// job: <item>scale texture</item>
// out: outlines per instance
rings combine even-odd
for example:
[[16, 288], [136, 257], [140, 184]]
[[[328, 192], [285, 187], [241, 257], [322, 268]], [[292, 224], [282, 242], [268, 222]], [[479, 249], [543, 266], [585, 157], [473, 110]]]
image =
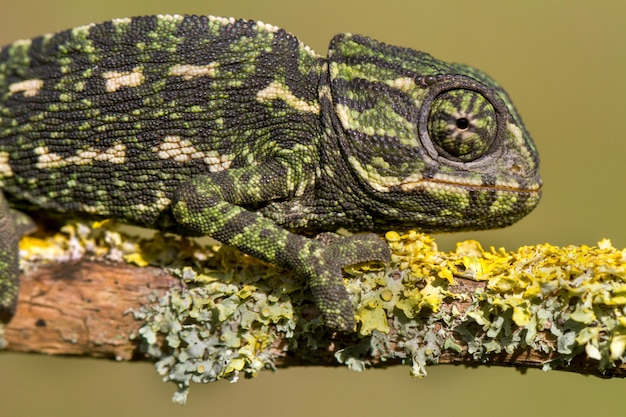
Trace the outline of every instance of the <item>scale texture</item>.
[[120, 19], [17, 42], [0, 49], [0, 313], [6, 321], [13, 314], [18, 290], [18, 240], [33, 227], [27, 211], [111, 218], [137, 225], [189, 235], [207, 235], [261, 259], [293, 270], [307, 281], [329, 330], [353, 331], [355, 314], [342, 280], [342, 267], [366, 261], [389, 261], [389, 248], [376, 233], [358, 234], [347, 237], [327, 233], [343, 228], [357, 233], [411, 228], [431, 232], [486, 229], [508, 226], [532, 211], [540, 199], [537, 150], [506, 93], [488, 76], [472, 67], [442, 62], [425, 53], [387, 45], [360, 35], [338, 34], [330, 43], [328, 58], [319, 56], [286, 31], [261, 22], [201, 16], [162, 15]]

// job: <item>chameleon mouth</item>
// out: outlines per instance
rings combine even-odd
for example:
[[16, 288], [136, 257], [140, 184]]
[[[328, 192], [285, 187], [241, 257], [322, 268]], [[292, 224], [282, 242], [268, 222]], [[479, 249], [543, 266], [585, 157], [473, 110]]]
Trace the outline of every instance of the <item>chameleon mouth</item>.
[[403, 193], [410, 193], [420, 191], [465, 192], [471, 190], [479, 190], [506, 193], [536, 194], [541, 192], [542, 182], [538, 174], [529, 176], [511, 173], [506, 180], [493, 179], [488, 182], [483, 175], [467, 176], [458, 176], [438, 173], [429, 178], [425, 178], [420, 172], [403, 178], [391, 175], [381, 175], [377, 170], [370, 167], [366, 167], [354, 157], [350, 156], [348, 160], [360, 179], [365, 185], [382, 194], [398, 192]]
[[488, 184], [473, 182], [464, 183], [457, 181], [453, 181], [442, 179], [432, 179], [413, 180], [401, 183], [399, 187], [402, 192], [409, 192], [419, 190], [433, 190], [452, 191], [481, 190], [510, 193], [535, 194], [541, 192], [542, 184], [540, 178], [535, 178], [522, 185], [512, 181], [505, 184]]
[[453, 181], [436, 178], [406, 181], [393, 190], [393, 195], [377, 194], [387, 204], [393, 206], [398, 217], [393, 219], [394, 223], [404, 224], [406, 228], [417, 228], [426, 232], [454, 232], [466, 230], [481, 230], [505, 227], [514, 223], [532, 211], [541, 200], [541, 179], [537, 175], [524, 182], [509, 181], [505, 183], [487, 184], [476, 181]]

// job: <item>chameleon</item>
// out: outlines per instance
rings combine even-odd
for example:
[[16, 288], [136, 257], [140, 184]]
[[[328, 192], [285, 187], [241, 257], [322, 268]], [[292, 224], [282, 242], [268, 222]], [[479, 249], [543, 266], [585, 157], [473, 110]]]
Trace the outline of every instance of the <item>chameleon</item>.
[[[441, 61], [426, 53], [386, 44], [358, 34], [340, 33], [331, 40], [327, 57], [320, 56], [287, 31], [259, 21], [207, 16], [157, 15], [109, 20], [13, 43], [0, 49], [0, 311], [6, 322], [14, 315], [19, 285], [18, 240], [32, 229], [29, 212], [105, 218], [187, 236], [209, 236], [244, 253], [295, 272], [308, 285], [327, 329], [347, 333], [355, 330], [355, 313], [341, 274], [343, 267], [369, 261], [390, 262], [390, 250], [379, 234], [388, 230], [413, 229], [431, 233], [506, 227], [528, 214], [538, 203], [541, 193], [538, 151], [508, 95], [491, 77], [473, 67]], [[336, 234], [341, 228], [354, 234]]]

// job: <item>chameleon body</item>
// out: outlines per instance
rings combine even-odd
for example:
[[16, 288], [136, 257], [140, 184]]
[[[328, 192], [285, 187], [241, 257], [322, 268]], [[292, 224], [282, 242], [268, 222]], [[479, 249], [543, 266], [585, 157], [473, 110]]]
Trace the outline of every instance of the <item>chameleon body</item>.
[[343, 228], [357, 232], [409, 228], [435, 232], [504, 227], [520, 219], [538, 204], [541, 186], [536, 149], [506, 93], [488, 76], [472, 67], [442, 62], [425, 53], [387, 45], [360, 35], [340, 34], [331, 41], [328, 58], [321, 57], [284, 30], [260, 22], [211, 17], [164, 15], [118, 19], [14, 43], [0, 49], [0, 305], [6, 318], [14, 312], [18, 288], [18, 239], [30, 228], [25, 209], [119, 219], [123, 222], [189, 235], [207, 235], [261, 259], [294, 270], [308, 282], [328, 328], [350, 332], [354, 327], [353, 308], [343, 283], [341, 267], [370, 260], [389, 261], [389, 249], [374, 233], [317, 239], [311, 235]]

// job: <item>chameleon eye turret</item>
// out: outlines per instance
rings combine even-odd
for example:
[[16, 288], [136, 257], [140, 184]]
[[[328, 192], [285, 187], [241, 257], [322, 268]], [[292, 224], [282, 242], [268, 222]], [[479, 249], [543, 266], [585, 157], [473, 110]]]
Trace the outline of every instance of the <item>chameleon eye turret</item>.
[[351, 332], [355, 329], [354, 309], [342, 280], [342, 267], [361, 262], [390, 260], [389, 247], [374, 233], [314, 240], [310, 234], [348, 228], [356, 233], [411, 228], [432, 232], [500, 227], [518, 221], [538, 203], [540, 192], [537, 152], [508, 96], [491, 78], [470, 67], [442, 62], [423, 52], [386, 45], [360, 35], [340, 34], [332, 40], [328, 59], [318, 55], [292, 35], [275, 26], [259, 22], [209, 16], [162, 15], [118, 19], [15, 42], [0, 49], [0, 320], [12, 315], [18, 295], [18, 240], [29, 228], [25, 213], [34, 207], [45, 213], [113, 218], [131, 224], [189, 235], [206, 235], [266, 261], [293, 270], [309, 285], [328, 329]]
[[452, 89], [443, 92], [433, 99], [429, 106], [424, 106], [424, 112], [428, 112], [426, 123], [427, 127], [426, 132], [422, 131], [424, 146], [430, 141], [439, 155], [453, 161], [470, 162], [482, 157], [491, 150], [497, 138], [498, 130], [497, 115], [493, 106], [483, 95], [478, 92], [459, 89]]

